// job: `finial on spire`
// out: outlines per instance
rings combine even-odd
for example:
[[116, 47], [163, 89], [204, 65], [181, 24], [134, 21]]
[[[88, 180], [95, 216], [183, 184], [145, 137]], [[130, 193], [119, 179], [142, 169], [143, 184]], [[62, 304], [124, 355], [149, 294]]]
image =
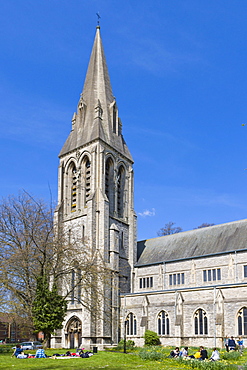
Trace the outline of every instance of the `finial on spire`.
[[101, 17], [98, 11], [96, 14], [98, 19], [97, 22], [97, 28], [100, 28], [100, 19]]

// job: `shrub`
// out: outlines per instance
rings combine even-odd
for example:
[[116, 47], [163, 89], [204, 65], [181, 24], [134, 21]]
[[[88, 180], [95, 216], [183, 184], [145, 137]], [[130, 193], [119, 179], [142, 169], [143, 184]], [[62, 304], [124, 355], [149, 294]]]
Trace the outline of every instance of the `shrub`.
[[146, 346], [153, 346], [162, 344], [160, 342], [160, 341], [159, 337], [156, 332], [148, 330], [146, 330], [144, 335], [145, 343]]
[[231, 360], [235, 361], [239, 359], [241, 355], [238, 351], [232, 351], [228, 352], [225, 352], [222, 354], [222, 358], [225, 360]]
[[150, 349], [144, 348], [140, 350], [139, 355], [143, 360], [148, 360], [155, 361], [163, 359], [165, 356], [162, 352], [157, 350], [158, 349], [152, 348], [148, 348]]
[[187, 362], [190, 362], [190, 366], [192, 369], [209, 370], [237, 370], [237, 366], [232, 364], [228, 364], [224, 362], [218, 361], [210, 361], [206, 360], [204, 361], [194, 360], [192, 360]]
[[[127, 340], [126, 343], [126, 349], [129, 350], [133, 349], [135, 346], [135, 342], [132, 340]], [[116, 348], [118, 350], [124, 349], [124, 339], [121, 339]]]

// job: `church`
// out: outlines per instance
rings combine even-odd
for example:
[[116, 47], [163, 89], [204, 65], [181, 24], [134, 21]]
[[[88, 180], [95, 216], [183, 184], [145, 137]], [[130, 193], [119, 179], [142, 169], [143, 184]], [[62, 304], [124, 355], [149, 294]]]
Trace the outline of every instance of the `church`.
[[[101, 282], [100, 286], [106, 294], [101, 304], [101, 314], [93, 314], [94, 306], [89, 310], [80, 303], [78, 288], [68, 301], [68, 307], [62, 330], [57, 331], [50, 342], [53, 348], [75, 348], [81, 346], [88, 348], [95, 346], [101, 349], [116, 344], [125, 337], [134, 341], [136, 346], [142, 346], [144, 342], [143, 335], [147, 329], [154, 331], [159, 335], [161, 344], [165, 346], [191, 346], [222, 347], [225, 336], [247, 337], [247, 220], [243, 220], [145, 240], [138, 242], [136, 236], [136, 215], [134, 209], [134, 190], [133, 159], [122, 134], [122, 125], [116, 100], [113, 94], [100, 34], [100, 29], [98, 25], [82, 93], [78, 103], [77, 112], [73, 114], [71, 131], [59, 155], [58, 202], [55, 218], [59, 226], [71, 233], [80, 233], [82, 239], [86, 238], [90, 248], [99, 251], [107, 268], [111, 273], [111, 278]], [[74, 284], [77, 278], [74, 272], [68, 284]]]

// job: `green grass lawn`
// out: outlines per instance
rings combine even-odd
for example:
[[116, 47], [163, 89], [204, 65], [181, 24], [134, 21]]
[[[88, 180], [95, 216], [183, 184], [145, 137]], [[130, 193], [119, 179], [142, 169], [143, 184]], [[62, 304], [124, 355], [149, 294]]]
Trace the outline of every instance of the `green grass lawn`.
[[[86, 369], [103, 369], [112, 370], [119, 369], [117, 370], [126, 369], [164, 369], [168, 370], [179, 369], [192, 369], [191, 365], [185, 361], [180, 362], [174, 359], [166, 358], [159, 361], [155, 361], [143, 360], [138, 356], [138, 352], [128, 353], [127, 354], [121, 353], [100, 351], [89, 358], [63, 359], [54, 359], [50, 358], [44, 359], [18, 359], [11, 357], [11, 354], [7, 353], [0, 354], [0, 369], [14, 369], [18, 370], [27, 369], [36, 369], [43, 370], [58, 369], [67, 370]], [[247, 350], [243, 356], [238, 359], [231, 359], [226, 363], [231, 363], [236, 365], [242, 365], [247, 362]], [[56, 350], [46, 350], [46, 353], [49, 357], [55, 353], [65, 353], [67, 350]], [[211, 370], [212, 363], [209, 363], [202, 369], [207, 368]], [[165, 349], [165, 353], [169, 354], [170, 349]], [[36, 351], [27, 351], [31, 353]]]

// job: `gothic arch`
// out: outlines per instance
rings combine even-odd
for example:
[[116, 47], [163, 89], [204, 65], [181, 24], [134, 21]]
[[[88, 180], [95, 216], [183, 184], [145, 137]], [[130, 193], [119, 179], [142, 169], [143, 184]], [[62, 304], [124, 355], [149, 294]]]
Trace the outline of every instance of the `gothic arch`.
[[124, 216], [124, 196], [126, 177], [126, 171], [125, 167], [122, 163], [118, 166], [117, 173], [117, 179], [116, 183], [117, 191], [117, 215], [119, 218], [123, 218]]
[[79, 347], [81, 343], [81, 339], [82, 333], [81, 334], [82, 328], [82, 323], [80, 319], [75, 315], [73, 315], [67, 322], [65, 326], [65, 327], [66, 340], [67, 348], [73, 349], [71, 348], [77, 348]]
[[193, 322], [194, 334], [197, 335], [208, 335], [208, 321], [209, 323], [207, 312], [203, 309], [200, 307], [195, 310], [193, 316]]
[[240, 336], [247, 336], [247, 306], [244, 306], [240, 308], [237, 313], [237, 335]]
[[136, 315], [132, 312], [131, 312], [127, 315], [126, 320], [126, 335], [128, 336], [137, 335], [137, 322]]
[[106, 158], [105, 165], [105, 194], [109, 202], [109, 213], [110, 215], [114, 215], [115, 207], [115, 191], [114, 172], [114, 161], [111, 155]]
[[90, 197], [92, 191], [91, 186], [92, 188], [92, 182], [91, 163], [91, 159], [89, 155], [88, 154], [84, 154], [84, 155], [82, 158], [81, 164], [82, 172], [82, 183], [83, 195], [83, 199], [84, 207], [86, 207], [86, 204]]
[[65, 176], [64, 181], [65, 191], [67, 202], [67, 213], [75, 212], [77, 210], [78, 206], [78, 192], [79, 172], [75, 158], [70, 158], [67, 162], [65, 166], [64, 175]]
[[169, 316], [167, 311], [163, 310], [162, 310], [158, 313], [156, 321], [157, 323], [157, 331], [158, 335], [162, 335], [161, 336], [165, 335], [169, 335], [170, 333], [170, 321]]

